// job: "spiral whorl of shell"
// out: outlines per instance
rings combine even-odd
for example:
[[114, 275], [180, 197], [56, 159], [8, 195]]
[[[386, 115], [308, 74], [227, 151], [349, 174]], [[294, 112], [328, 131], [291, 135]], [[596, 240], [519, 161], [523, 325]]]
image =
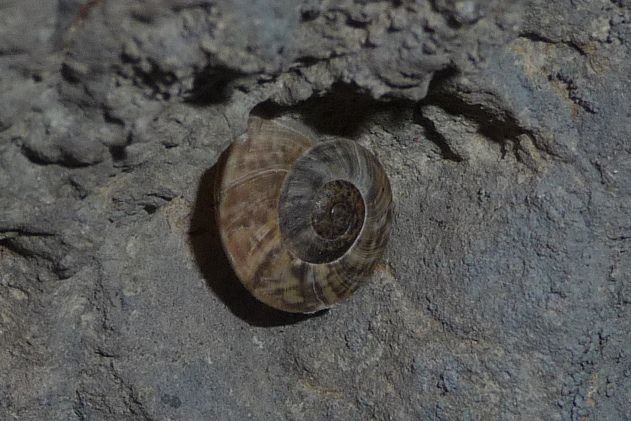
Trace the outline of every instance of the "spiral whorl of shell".
[[389, 182], [383, 168], [373, 155], [355, 142], [348, 140], [318, 142], [316, 136], [305, 127], [289, 120], [269, 120], [251, 116], [245, 141], [235, 142], [226, 153], [216, 192], [219, 230], [226, 253], [241, 282], [259, 300], [275, 308], [286, 311], [308, 313], [329, 307], [353, 293], [372, 271], [382, 254], [389, 236], [392, 201]]

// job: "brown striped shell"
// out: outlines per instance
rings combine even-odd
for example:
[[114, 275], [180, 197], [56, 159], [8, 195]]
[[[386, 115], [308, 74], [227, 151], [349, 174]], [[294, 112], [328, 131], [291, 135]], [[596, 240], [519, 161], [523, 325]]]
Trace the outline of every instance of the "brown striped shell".
[[373, 270], [383, 252], [389, 236], [392, 204], [390, 184], [382, 166], [372, 154], [355, 142], [348, 140], [322, 142], [306, 127], [288, 120], [272, 120], [251, 116], [245, 139], [235, 142], [226, 153], [216, 192], [218, 226], [225, 251], [239, 279], [256, 298], [272, 307], [289, 312], [310, 313], [329, 307], [352, 294]]

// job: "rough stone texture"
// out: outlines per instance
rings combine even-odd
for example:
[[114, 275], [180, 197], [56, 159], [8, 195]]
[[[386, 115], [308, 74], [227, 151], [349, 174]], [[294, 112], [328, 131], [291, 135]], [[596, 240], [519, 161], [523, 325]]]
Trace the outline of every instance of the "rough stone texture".
[[[415, 0], [268, 0], [0, 0], [0, 420], [232, 420], [631, 419], [631, 2], [624, 0], [495, 1]], [[290, 113], [326, 136], [352, 137], [375, 152], [390, 174], [396, 201], [396, 216], [387, 258], [370, 284], [341, 306], [311, 318], [283, 315], [260, 306], [238, 285], [218, 245], [212, 217], [212, 168], [227, 145], [242, 133], [250, 113]]]

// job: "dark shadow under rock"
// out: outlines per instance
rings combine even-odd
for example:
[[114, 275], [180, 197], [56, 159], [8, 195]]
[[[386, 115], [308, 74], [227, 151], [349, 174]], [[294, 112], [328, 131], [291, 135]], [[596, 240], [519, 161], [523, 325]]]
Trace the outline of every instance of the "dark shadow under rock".
[[330, 92], [322, 96], [315, 96], [292, 107], [281, 106], [269, 101], [258, 105], [252, 110], [252, 114], [266, 118], [273, 118], [287, 114], [292, 114], [320, 134], [344, 137], [352, 139], [358, 137], [367, 122], [387, 116], [388, 124], [399, 125], [405, 121], [408, 115], [407, 111], [413, 106], [412, 102], [400, 100], [384, 101], [377, 100], [349, 85], [337, 83], [332, 88]]

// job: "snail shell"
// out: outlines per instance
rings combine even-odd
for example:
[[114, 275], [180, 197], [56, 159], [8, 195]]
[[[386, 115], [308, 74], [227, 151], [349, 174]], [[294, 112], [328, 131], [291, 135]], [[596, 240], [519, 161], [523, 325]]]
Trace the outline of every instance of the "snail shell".
[[384, 250], [389, 236], [392, 207], [392, 199], [389, 181], [381, 165], [372, 154], [355, 142], [348, 140], [320, 142], [310, 130], [294, 122], [251, 117], [244, 141], [235, 142], [226, 153], [216, 191], [218, 227], [225, 251], [237, 275], [246, 288], [259, 300], [272, 307], [289, 312], [311, 313], [329, 307], [352, 294], [373, 270]]

